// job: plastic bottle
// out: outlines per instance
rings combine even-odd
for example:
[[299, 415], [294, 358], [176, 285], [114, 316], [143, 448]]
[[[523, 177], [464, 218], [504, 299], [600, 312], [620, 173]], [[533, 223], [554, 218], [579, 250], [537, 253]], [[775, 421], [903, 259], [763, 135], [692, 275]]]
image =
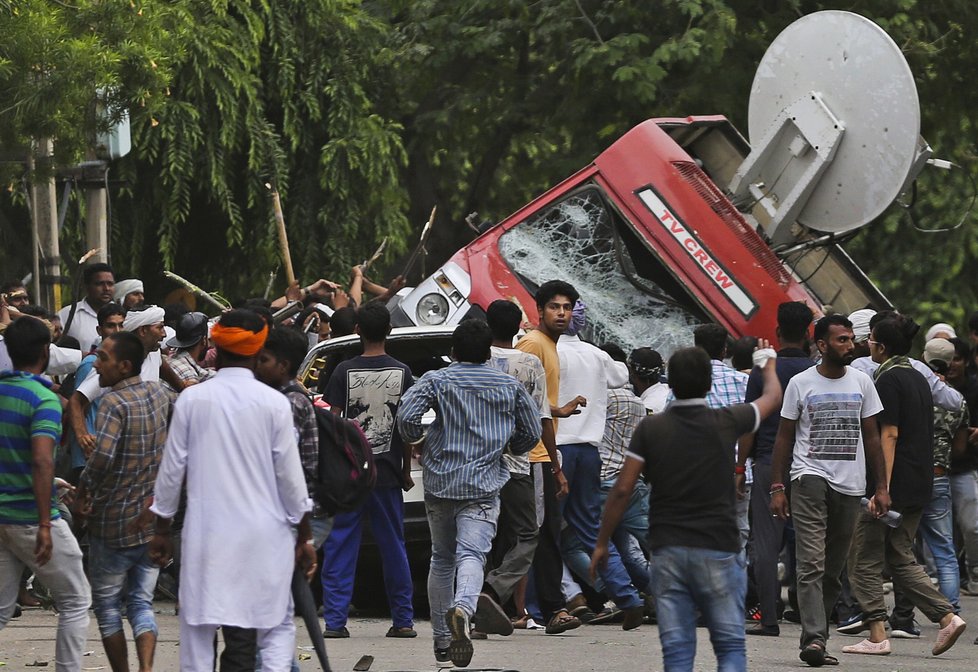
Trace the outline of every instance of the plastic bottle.
[[[899, 526], [902, 520], [902, 514], [892, 509], [878, 519], [892, 528], [895, 528]], [[868, 512], [869, 499], [863, 497], [860, 501], [863, 509]]]

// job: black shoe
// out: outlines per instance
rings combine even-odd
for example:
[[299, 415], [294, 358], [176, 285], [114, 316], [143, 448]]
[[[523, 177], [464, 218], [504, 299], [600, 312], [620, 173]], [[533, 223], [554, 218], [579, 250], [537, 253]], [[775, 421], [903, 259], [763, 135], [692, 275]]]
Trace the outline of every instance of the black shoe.
[[626, 631], [635, 629], [643, 624], [645, 617], [645, 607], [643, 603], [641, 605], [623, 610], [624, 616], [624, 620], [622, 624], [622, 629]]
[[763, 636], [776, 637], [780, 635], [780, 629], [778, 625], [768, 626], [758, 624], [745, 630], [745, 635]]
[[890, 618], [890, 629], [891, 627], [890, 637], [900, 639], [916, 639], [920, 637], [921, 632], [916, 622], [912, 619], [908, 621], [895, 620]]
[[786, 609], [783, 613], [783, 620], [793, 623], [800, 624], [801, 621], [799, 612], [795, 610], [791, 609]]
[[20, 605], [19, 604], [15, 604], [13, 613], [11, 617], [11, 619], [15, 619], [21, 617], [22, 613], [22, 609]]
[[349, 638], [350, 634], [347, 628], [345, 626], [338, 629], [325, 629], [323, 633], [324, 638]]
[[451, 656], [448, 648], [440, 649], [435, 647], [434, 652], [436, 666], [440, 668], [449, 668], [453, 666]]
[[474, 651], [469, 634], [469, 620], [464, 611], [457, 607], [453, 607], [446, 612], [446, 622], [451, 632], [452, 639], [449, 648], [451, 662], [457, 667], [466, 667], [471, 661]]
[[840, 623], [836, 630], [839, 634], [853, 636], [857, 636], [864, 632], [869, 632], [869, 623], [865, 619], [865, 615], [860, 612]]
[[475, 614], [472, 620], [479, 631], [489, 634], [496, 634], [504, 636], [512, 635], [514, 629], [512, 623], [500, 605], [487, 593], [480, 593]]

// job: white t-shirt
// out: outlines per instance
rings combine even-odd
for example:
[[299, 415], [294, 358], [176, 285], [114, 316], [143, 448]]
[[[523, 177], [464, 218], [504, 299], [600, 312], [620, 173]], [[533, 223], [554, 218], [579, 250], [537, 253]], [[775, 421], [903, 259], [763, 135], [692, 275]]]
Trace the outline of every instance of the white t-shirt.
[[842, 378], [832, 379], [822, 376], [814, 366], [792, 377], [785, 390], [781, 414], [783, 418], [797, 421], [790, 477], [792, 481], [803, 475], [814, 475], [824, 478], [834, 490], [846, 495], [857, 496], [864, 494], [866, 486], [865, 454], [861, 428], [861, 419], [877, 415], [883, 407], [871, 377], [849, 367]]
[[670, 389], [667, 383], [659, 382], [647, 388], [642, 394], [641, 399], [646, 410], [654, 414], [663, 412], [667, 405]]
[[[534, 355], [514, 349], [505, 349], [492, 346], [491, 357], [488, 363], [491, 367], [513, 376], [523, 385], [539, 408], [541, 419], [552, 417], [547, 394], [546, 373], [540, 360]], [[529, 455], [513, 455], [507, 448], [502, 457], [506, 468], [512, 473], [528, 475], [530, 471]]]

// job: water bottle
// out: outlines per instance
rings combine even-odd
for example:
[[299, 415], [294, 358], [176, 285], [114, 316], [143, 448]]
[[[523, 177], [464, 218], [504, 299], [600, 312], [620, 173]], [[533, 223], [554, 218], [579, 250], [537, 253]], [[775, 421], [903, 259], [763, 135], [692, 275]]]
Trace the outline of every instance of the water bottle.
[[[895, 528], [899, 526], [902, 520], [902, 514], [892, 509], [878, 519], [892, 528]], [[868, 511], [869, 499], [864, 497], [860, 500], [863, 510]]]

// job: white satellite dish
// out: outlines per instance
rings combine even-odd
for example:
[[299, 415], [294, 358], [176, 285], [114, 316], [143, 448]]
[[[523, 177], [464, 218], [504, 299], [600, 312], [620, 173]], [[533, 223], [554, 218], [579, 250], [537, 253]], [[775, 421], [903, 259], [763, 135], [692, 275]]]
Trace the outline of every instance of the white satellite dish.
[[792, 242], [800, 232], [791, 230], [795, 222], [821, 232], [842, 233], [864, 226], [880, 215], [918, 174], [931, 151], [919, 136], [920, 120], [919, 103], [914, 78], [901, 51], [881, 27], [866, 18], [850, 12], [832, 10], [810, 14], [789, 25], [768, 48], [755, 74], [749, 102], [749, 134], [753, 149], [731, 183], [735, 203], [763, 206], [769, 221], [763, 222], [767, 235], [776, 243]]

